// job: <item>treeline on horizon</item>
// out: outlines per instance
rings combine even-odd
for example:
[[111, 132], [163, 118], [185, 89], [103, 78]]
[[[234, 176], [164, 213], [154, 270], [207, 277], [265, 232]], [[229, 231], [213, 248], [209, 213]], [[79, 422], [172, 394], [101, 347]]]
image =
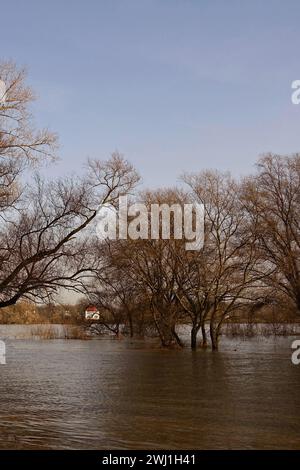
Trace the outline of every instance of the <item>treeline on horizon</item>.
[[[236, 319], [268, 307], [271, 311], [290, 312], [300, 316], [300, 155], [283, 156], [269, 153], [260, 158], [252, 175], [238, 179], [227, 173], [211, 169], [183, 175], [181, 188], [164, 188], [153, 191], [136, 191], [140, 177], [135, 168], [116, 152], [108, 161], [89, 160], [81, 177], [64, 177], [46, 181], [36, 170], [43, 161], [56, 158], [57, 137], [47, 130], [35, 130], [29, 111], [33, 95], [25, 82], [25, 73], [13, 64], [1, 62], [0, 67], [0, 78], [6, 85], [5, 99], [0, 100], [0, 312], [25, 300], [47, 304], [54, 303], [62, 289], [84, 295], [84, 300], [96, 305], [101, 313], [98, 329], [108, 329], [118, 334], [120, 325], [126, 325], [129, 334], [133, 337], [149, 330], [159, 338], [163, 347], [183, 346], [177, 327], [183, 323], [190, 326], [191, 348], [210, 346], [217, 350], [223, 325], [232, 318]], [[204, 205], [204, 247], [198, 251], [186, 251], [184, 239], [154, 240], [98, 240], [95, 227], [99, 204], [111, 204], [117, 206], [119, 195], [130, 195], [131, 199], [149, 205], [153, 203], [182, 204], [195, 201]], [[33, 174], [29, 183], [23, 176], [25, 171]]]

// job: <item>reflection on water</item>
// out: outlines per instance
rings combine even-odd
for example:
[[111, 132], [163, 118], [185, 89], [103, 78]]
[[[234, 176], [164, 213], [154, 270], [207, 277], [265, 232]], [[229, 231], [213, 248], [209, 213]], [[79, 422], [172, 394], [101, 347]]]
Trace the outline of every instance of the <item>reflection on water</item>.
[[262, 448], [300, 448], [300, 367], [291, 364], [291, 338], [261, 339], [243, 341], [223, 339], [221, 352], [215, 353], [208, 351], [165, 351], [147, 348], [140, 342], [105, 340], [82, 341], [78, 340], [7, 340], [7, 366], [0, 366], [0, 448], [53, 449], [71, 448], [108, 449], [128, 449], [151, 448], [159, 449]]

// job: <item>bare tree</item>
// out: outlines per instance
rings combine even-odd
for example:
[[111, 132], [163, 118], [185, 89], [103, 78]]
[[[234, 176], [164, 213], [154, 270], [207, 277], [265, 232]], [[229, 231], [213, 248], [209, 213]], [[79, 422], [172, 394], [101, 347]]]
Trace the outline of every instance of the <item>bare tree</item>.
[[0, 217], [6, 209], [10, 209], [15, 203], [19, 196], [20, 190], [20, 185], [18, 177], [26, 165], [39, 162], [46, 157], [51, 159], [55, 158], [55, 152], [57, 144], [57, 138], [55, 134], [50, 132], [46, 129], [38, 130], [34, 128], [32, 117], [29, 108], [31, 103], [34, 99], [33, 91], [26, 84], [26, 73], [24, 69], [19, 69], [12, 63], [6, 62], [0, 64], [0, 79], [5, 86], [5, 95], [1, 96], [0, 105]]
[[88, 273], [98, 266], [99, 261], [90, 247], [94, 232], [92, 225], [102, 204], [114, 204], [120, 195], [129, 192], [133, 189], [139, 178], [133, 167], [118, 154], [114, 154], [110, 160], [104, 163], [93, 161], [89, 163], [86, 176], [80, 179], [61, 179], [46, 184], [40, 177], [36, 177], [34, 183], [23, 195], [17, 211], [3, 221], [0, 227], [0, 308], [13, 304], [22, 297], [43, 299], [58, 292], [62, 287], [81, 292]]
[[207, 336], [205, 326], [205, 322], [212, 306], [210, 291], [211, 285], [208, 281], [208, 276], [206, 259], [207, 255], [204, 251], [198, 252], [186, 251], [182, 245], [178, 245], [173, 252], [173, 256], [177, 259], [177, 263], [175, 272], [176, 284], [176, 296], [179, 302], [181, 308], [185, 314], [185, 319], [187, 323], [191, 325], [191, 347], [193, 350], [197, 349], [198, 343], [198, 334], [201, 330], [202, 339], [201, 344], [202, 348], [207, 346]]
[[93, 304], [97, 305], [101, 314], [100, 318], [95, 327], [99, 329], [99, 325], [110, 331], [112, 331], [118, 336], [120, 332], [121, 323], [125, 329], [128, 326], [130, 337], [134, 337], [134, 317], [138, 310], [140, 292], [136, 280], [130, 271], [131, 269], [131, 257], [126, 256], [127, 248], [121, 240], [113, 241], [107, 239], [100, 243], [96, 241], [94, 247], [97, 259], [101, 260], [97, 270], [94, 270], [94, 275], [91, 281], [87, 285], [87, 293], [88, 297]]
[[[184, 181], [189, 185], [196, 200], [204, 205], [205, 217], [205, 235], [204, 246], [197, 267], [194, 271], [193, 283], [188, 290], [189, 296], [184, 289], [185, 300], [189, 305], [190, 314], [193, 320], [193, 330], [198, 328], [202, 325], [202, 331], [205, 337], [205, 321], [209, 318], [210, 328], [210, 336], [213, 349], [217, 349], [222, 325], [225, 319], [244, 304], [263, 294], [260, 283], [267, 273], [258, 270], [260, 258], [256, 248], [256, 238], [248, 231], [247, 215], [243, 208], [240, 186], [228, 173], [224, 174], [214, 171], [205, 171], [198, 174], [184, 176]], [[192, 342], [195, 348], [195, 338]]]
[[93, 160], [88, 162], [86, 174], [83, 178], [66, 178], [50, 182], [43, 181], [41, 177], [36, 176], [27, 184], [22, 183], [20, 177], [25, 167], [41, 162], [44, 158], [51, 159], [55, 158], [56, 136], [46, 129], [38, 130], [34, 128], [29, 108], [34, 96], [32, 90], [25, 84], [26, 72], [11, 63], [0, 63], [0, 78], [5, 87], [5, 95], [1, 96], [0, 107], [0, 308], [14, 304], [22, 297], [44, 300], [56, 293], [63, 287], [80, 292], [88, 275], [100, 262], [90, 248], [94, 232], [90, 226], [97, 216], [97, 211], [101, 204], [109, 203], [114, 204], [119, 196], [131, 191], [139, 178], [132, 166], [116, 152], [108, 162]]
[[285, 299], [300, 313], [300, 155], [296, 154], [289, 157], [271, 154], [267, 154], [260, 159], [257, 165], [257, 174], [246, 179], [244, 185], [244, 203], [250, 216], [249, 230], [253, 231], [258, 240], [257, 246], [264, 261], [264, 268], [270, 270], [270, 274], [265, 279], [265, 284], [280, 295], [273, 295], [276, 300]]
[[38, 160], [43, 156], [47, 156], [53, 158], [53, 149], [56, 143], [56, 134], [50, 133], [47, 129], [39, 130], [35, 130], [32, 123], [32, 117], [29, 110], [29, 106], [34, 99], [34, 95], [31, 89], [25, 84], [26, 74], [25, 69], [19, 69], [12, 63], [0, 63], [0, 79], [4, 82], [6, 89], [5, 97], [2, 97], [0, 104], [0, 155], [1, 159], [12, 159], [16, 160], [22, 158], [31, 161]]

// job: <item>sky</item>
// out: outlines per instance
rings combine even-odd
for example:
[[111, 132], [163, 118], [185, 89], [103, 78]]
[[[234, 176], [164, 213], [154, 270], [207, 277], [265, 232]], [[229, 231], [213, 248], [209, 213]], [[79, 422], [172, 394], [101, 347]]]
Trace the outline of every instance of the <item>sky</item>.
[[291, 103], [291, 82], [300, 78], [300, 1], [172, 0], [66, 0], [62, 1], [12, 0], [5, 2], [0, 0], [0, 60], [11, 60], [28, 69], [28, 82], [39, 96], [33, 108], [38, 127], [48, 127], [59, 134], [61, 161], [47, 168], [47, 175], [58, 175], [81, 170], [87, 158], [107, 159], [113, 151], [119, 151], [140, 170], [145, 187], [156, 187], [176, 184], [183, 171], [193, 172], [208, 168], [228, 169], [235, 175], [242, 175], [252, 170], [258, 155], [269, 151], [286, 154], [300, 151], [300, 107]]

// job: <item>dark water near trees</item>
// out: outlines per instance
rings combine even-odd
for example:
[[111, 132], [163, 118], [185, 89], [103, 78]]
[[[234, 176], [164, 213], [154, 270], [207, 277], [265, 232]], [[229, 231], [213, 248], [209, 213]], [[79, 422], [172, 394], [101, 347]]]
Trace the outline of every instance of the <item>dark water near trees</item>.
[[243, 341], [223, 339], [220, 352], [202, 351], [165, 351], [146, 347], [144, 343], [106, 339], [89, 341], [71, 340], [7, 340], [7, 365], [0, 366], [0, 448], [51, 449], [113, 449], [164, 448], [168, 449], [255, 448], [300, 448], [300, 367], [291, 363], [291, 338], [260, 338]]

